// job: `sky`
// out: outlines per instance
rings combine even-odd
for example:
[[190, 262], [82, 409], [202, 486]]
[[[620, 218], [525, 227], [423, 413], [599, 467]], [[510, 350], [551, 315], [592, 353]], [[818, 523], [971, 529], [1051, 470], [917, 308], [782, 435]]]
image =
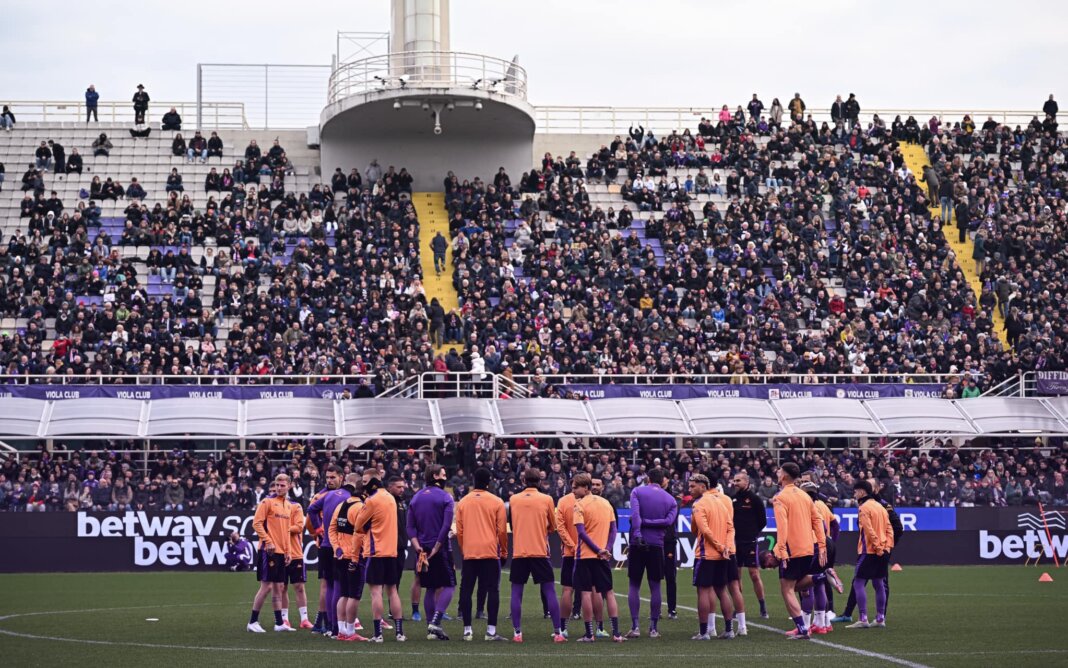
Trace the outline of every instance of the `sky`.
[[[733, 107], [746, 102], [755, 91], [766, 103], [800, 92], [810, 107], [828, 107], [836, 94], [856, 93], [864, 109], [1036, 110], [1068, 72], [1068, 2], [1020, 0], [1010, 3], [939, 1], [766, 0], [727, 3], [716, 0], [540, 0], [534, 3], [496, 0], [451, 0], [451, 49], [508, 58], [517, 54], [529, 77], [528, 99], [533, 105]], [[260, 0], [254, 4], [200, 0], [138, 3], [133, 10], [127, 0], [6, 2], [0, 33], [0, 101], [81, 99], [87, 85], [94, 82], [103, 99], [128, 101], [138, 83], [144, 83], [154, 100], [195, 100], [197, 62], [305, 64], [328, 65], [336, 49], [336, 31], [388, 31], [389, 0], [305, 0], [300, 3]]]

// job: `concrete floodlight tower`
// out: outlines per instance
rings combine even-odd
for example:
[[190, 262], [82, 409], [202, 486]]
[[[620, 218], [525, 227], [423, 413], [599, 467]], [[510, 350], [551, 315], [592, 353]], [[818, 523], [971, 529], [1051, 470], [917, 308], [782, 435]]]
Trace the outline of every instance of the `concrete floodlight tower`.
[[461, 179], [479, 176], [490, 180], [500, 166], [505, 166], [514, 181], [531, 166], [535, 125], [532, 107], [526, 102], [527, 75], [516, 59], [508, 60], [477, 54], [451, 51], [449, 31], [449, 0], [391, 0], [390, 53], [339, 64], [330, 78], [328, 103], [320, 117], [320, 139], [323, 176], [331, 175], [337, 167], [364, 169], [373, 158], [384, 166], [406, 167], [415, 177], [415, 190], [441, 190], [446, 171], [453, 170]]

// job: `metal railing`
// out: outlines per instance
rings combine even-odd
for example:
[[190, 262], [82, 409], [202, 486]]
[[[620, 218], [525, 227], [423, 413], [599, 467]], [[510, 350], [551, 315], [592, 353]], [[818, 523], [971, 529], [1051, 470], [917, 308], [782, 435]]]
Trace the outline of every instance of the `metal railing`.
[[0, 385], [109, 385], [113, 384], [134, 385], [198, 385], [213, 386], [236, 385], [308, 385], [325, 384], [356, 385], [363, 381], [374, 382], [376, 376], [370, 375], [346, 374], [324, 375], [286, 375], [282, 374], [258, 375], [253, 374], [203, 375], [131, 374], [98, 375], [94, 374], [76, 375], [72, 374], [0, 374]]
[[432, 371], [408, 378], [404, 381], [385, 390], [380, 394], [378, 398], [409, 398], [430, 399], [460, 397], [481, 398], [528, 398], [531, 394], [525, 386], [517, 381], [498, 374], [466, 371], [441, 373]]
[[[152, 100], [147, 118], [150, 122], [158, 123], [162, 115], [174, 107], [182, 117], [184, 125], [191, 126], [195, 123], [207, 128], [249, 129], [244, 104], [237, 102], [207, 102], [199, 106], [196, 102], [173, 102]], [[51, 123], [73, 122], [86, 123], [86, 106], [84, 101], [69, 101], [15, 101], [8, 103], [19, 124], [26, 122]], [[99, 101], [97, 108], [97, 114], [101, 123], [115, 123], [132, 124], [135, 119], [131, 101]]]
[[[666, 107], [633, 107], [539, 106], [534, 109], [537, 133], [626, 135], [630, 127], [642, 126], [658, 136], [685, 129], [695, 130], [702, 116], [717, 122], [721, 104], [716, 106]], [[926, 124], [933, 115], [940, 118], [944, 125], [959, 122], [967, 113], [979, 127], [990, 117], [1002, 124], [1026, 126], [1036, 114], [1040, 119], [1044, 116], [1038, 111], [1004, 110], [990, 110], [899, 108], [863, 110], [859, 119], [864, 127], [877, 115], [889, 126], [898, 114], [904, 120], [913, 115], [920, 124]], [[808, 108], [805, 113], [806, 119], [810, 114], [817, 123], [831, 122], [830, 108]], [[788, 110], [784, 115], [784, 124], [789, 122]], [[729, 109], [734, 112], [738, 105], [728, 105]], [[769, 111], [766, 107], [764, 114], [766, 119]]]
[[352, 96], [389, 90], [467, 88], [527, 99], [527, 75], [525, 70], [515, 62], [474, 53], [433, 51], [406, 51], [371, 57], [340, 65], [330, 77], [328, 99], [330, 103]]
[[515, 382], [524, 385], [543, 382], [554, 384], [620, 384], [641, 385], [664, 384], [736, 384], [745, 380], [750, 384], [831, 384], [848, 383], [871, 384], [891, 383], [900, 384], [946, 384], [958, 380], [968, 374], [880, 374], [876, 373], [862, 374], [808, 374], [786, 373], [782, 374], [572, 374], [515, 375]]
[[332, 69], [330, 65], [281, 64], [198, 63], [196, 80], [198, 123], [202, 111], [204, 124], [209, 122], [210, 106], [220, 100], [237, 100], [242, 104], [245, 112], [246, 127], [252, 129], [301, 129], [318, 124], [320, 113], [325, 103], [328, 83]]

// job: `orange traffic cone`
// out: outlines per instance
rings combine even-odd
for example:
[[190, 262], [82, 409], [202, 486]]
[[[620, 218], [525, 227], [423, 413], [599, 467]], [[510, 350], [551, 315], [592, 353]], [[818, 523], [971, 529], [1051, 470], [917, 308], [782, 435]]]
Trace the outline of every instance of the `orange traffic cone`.
[[1053, 578], [1047, 573], [1043, 573], [1040, 577], [1038, 581], [1041, 582], [1053, 582]]
[[890, 570], [894, 572], [899, 572], [903, 570], [900, 564], [894, 564], [891, 568]]

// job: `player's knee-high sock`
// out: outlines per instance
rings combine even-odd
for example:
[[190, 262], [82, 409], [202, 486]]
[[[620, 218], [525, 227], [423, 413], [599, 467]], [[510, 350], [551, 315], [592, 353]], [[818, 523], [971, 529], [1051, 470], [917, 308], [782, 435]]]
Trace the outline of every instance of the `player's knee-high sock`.
[[640, 606], [640, 583], [636, 583], [632, 580], [629, 585], [628, 596], [628, 605], [632, 623], [631, 628], [637, 630], [639, 626]]
[[814, 601], [813, 588], [810, 588], [802, 592], [800, 596], [801, 608], [808, 624], [812, 625], [812, 614], [814, 607]]
[[[889, 577], [887, 574], [887, 577], [883, 578], [884, 586], [886, 597], [886, 603], [888, 604], [890, 594]], [[884, 615], [886, 606], [884, 605]]]
[[827, 601], [826, 610], [831, 613], [834, 609], [834, 591], [829, 579], [825, 579], [823, 583], [823, 587], [825, 595]]
[[851, 617], [857, 605], [856, 590], [856, 578], [854, 577], [850, 586], [846, 607], [842, 614], [846, 617]]
[[424, 612], [426, 613], [426, 620], [431, 621], [437, 609], [435, 602], [435, 590], [425, 589], [423, 599]]
[[437, 590], [436, 598], [435, 596], [433, 611], [434, 610], [432, 619], [434, 624], [440, 624], [444, 614], [451, 602], [454, 592], [454, 587], [442, 587]]
[[548, 611], [554, 627], [554, 632], [560, 632], [563, 623], [559, 603], [556, 594], [554, 582], [546, 582], [541, 584], [542, 597], [546, 602]]
[[336, 629], [338, 623], [337, 608], [337, 604], [340, 598], [341, 590], [340, 583], [335, 581], [332, 585], [331, 594], [331, 602], [330, 609], [333, 613], [332, 626]]
[[540, 591], [540, 597], [542, 606], [543, 616], [550, 613], [548, 600], [544, 589], [542, 588]]
[[666, 593], [668, 612], [675, 612], [677, 609], [677, 577], [669, 576], [667, 579], [667, 595]]
[[495, 588], [491, 590], [487, 587], [486, 609], [488, 626], [496, 627], [498, 620], [500, 600], [499, 594], [499, 590]]
[[660, 580], [650, 580], [649, 584], [650, 590], [650, 629], [657, 629], [658, 622], [660, 617], [662, 601], [661, 584]]
[[878, 621], [882, 621], [886, 613], [887, 594], [886, 581], [882, 578], [872, 580], [875, 591], [875, 597], [876, 617]]
[[821, 626], [829, 626], [826, 620], [827, 600], [827, 595], [823, 580], [816, 583], [813, 588], [814, 602], [814, 624]]
[[511, 588], [510, 608], [513, 627], [516, 635], [521, 634], [522, 608], [522, 601], [524, 586], [523, 584], [512, 583]]
[[336, 605], [337, 601], [333, 598], [334, 582], [328, 582], [325, 594], [325, 625], [328, 629], [332, 629], [336, 627], [337, 621]]
[[853, 590], [856, 597], [856, 605], [859, 609], [860, 613], [860, 620], [867, 620], [867, 601], [866, 588], [867, 580], [859, 579], [855, 578], [853, 582]]
[[458, 606], [461, 619], [466, 631], [472, 626], [472, 595], [474, 592], [474, 587], [470, 580], [470, 576], [466, 575], [461, 582]]

